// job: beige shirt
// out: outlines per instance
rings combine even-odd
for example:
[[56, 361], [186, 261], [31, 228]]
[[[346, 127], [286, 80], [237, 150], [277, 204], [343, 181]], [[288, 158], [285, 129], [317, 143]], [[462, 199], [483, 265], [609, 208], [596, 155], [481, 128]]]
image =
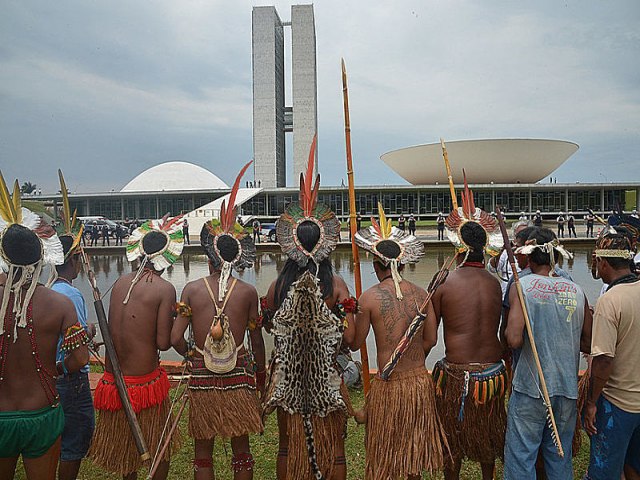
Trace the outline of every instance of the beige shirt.
[[593, 321], [591, 356], [607, 355], [614, 358], [612, 371], [609, 379], [603, 390], [604, 396], [616, 406], [627, 412], [634, 413], [640, 413], [640, 281], [634, 283], [617, 285], [600, 297], [596, 305]]

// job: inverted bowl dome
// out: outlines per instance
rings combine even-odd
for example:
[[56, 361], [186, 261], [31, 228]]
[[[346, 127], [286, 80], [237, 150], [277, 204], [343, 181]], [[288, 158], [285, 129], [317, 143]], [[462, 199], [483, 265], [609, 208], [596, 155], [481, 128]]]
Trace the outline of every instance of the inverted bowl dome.
[[121, 189], [122, 192], [146, 192], [169, 191], [199, 190], [222, 189], [229, 189], [228, 185], [213, 173], [202, 167], [191, 163], [179, 161], [173, 161], [156, 165], [142, 172], [134, 178]]
[[[453, 178], [456, 183], [462, 183], [462, 169], [464, 168], [470, 183], [535, 183], [549, 175], [578, 150], [579, 146], [572, 142], [557, 140], [535, 139], [485, 139], [479, 140], [446, 141], [446, 145]], [[397, 173], [413, 185], [422, 185], [448, 182], [440, 142], [403, 148], [385, 153], [380, 158]]]

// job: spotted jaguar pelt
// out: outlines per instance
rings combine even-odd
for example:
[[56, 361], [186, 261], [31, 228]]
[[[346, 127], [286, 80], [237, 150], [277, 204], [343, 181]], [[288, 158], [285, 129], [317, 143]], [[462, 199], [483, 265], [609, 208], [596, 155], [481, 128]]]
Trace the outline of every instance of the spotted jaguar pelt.
[[273, 317], [274, 353], [269, 393], [265, 403], [265, 412], [268, 413], [279, 407], [290, 414], [302, 414], [311, 471], [316, 479], [324, 478], [317, 463], [313, 433], [312, 416], [326, 417], [330, 413], [336, 411], [348, 411], [340, 392], [341, 378], [335, 366], [335, 362], [341, 342], [343, 330], [343, 322], [330, 311], [323, 299], [318, 279], [306, 271], [291, 287], [286, 298]]

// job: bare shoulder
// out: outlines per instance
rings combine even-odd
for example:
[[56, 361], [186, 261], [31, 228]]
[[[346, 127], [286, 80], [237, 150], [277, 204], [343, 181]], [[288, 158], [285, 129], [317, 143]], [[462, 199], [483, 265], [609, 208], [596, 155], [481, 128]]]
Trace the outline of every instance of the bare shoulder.
[[426, 296], [427, 292], [424, 288], [414, 283], [407, 280], [403, 279], [402, 283], [404, 283], [408, 285], [409, 289], [414, 295], [418, 297], [422, 296]]
[[333, 277], [333, 285], [334, 289], [343, 290], [348, 291], [348, 287], [346, 283], [342, 277], [338, 274], [334, 274]]
[[236, 283], [235, 290], [243, 296], [253, 296], [257, 297], [257, 291], [255, 287], [251, 284], [240, 279], [236, 279]]
[[41, 297], [43, 302], [47, 302], [49, 307], [54, 306], [59, 306], [64, 309], [75, 308], [71, 299], [65, 295], [61, 293], [55, 291], [49, 288], [43, 288]]
[[203, 288], [203, 278], [198, 278], [200, 279], [189, 281], [191, 282], [186, 283], [182, 291], [183, 295], [187, 294], [187, 295], [193, 292], [195, 292]]
[[160, 283], [160, 287], [163, 291], [164, 292], [168, 293], [173, 292], [175, 296], [175, 294], [176, 290], [174, 285], [163, 277], [159, 276]]

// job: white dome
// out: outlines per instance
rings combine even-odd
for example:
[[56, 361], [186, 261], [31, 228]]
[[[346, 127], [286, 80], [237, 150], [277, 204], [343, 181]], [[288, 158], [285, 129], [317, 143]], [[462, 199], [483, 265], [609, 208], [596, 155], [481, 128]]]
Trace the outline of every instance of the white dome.
[[228, 185], [214, 174], [202, 167], [186, 162], [174, 161], [160, 164], [152, 167], [142, 172], [134, 178], [122, 188], [121, 192], [169, 191], [198, 190], [221, 189], [229, 189]]

